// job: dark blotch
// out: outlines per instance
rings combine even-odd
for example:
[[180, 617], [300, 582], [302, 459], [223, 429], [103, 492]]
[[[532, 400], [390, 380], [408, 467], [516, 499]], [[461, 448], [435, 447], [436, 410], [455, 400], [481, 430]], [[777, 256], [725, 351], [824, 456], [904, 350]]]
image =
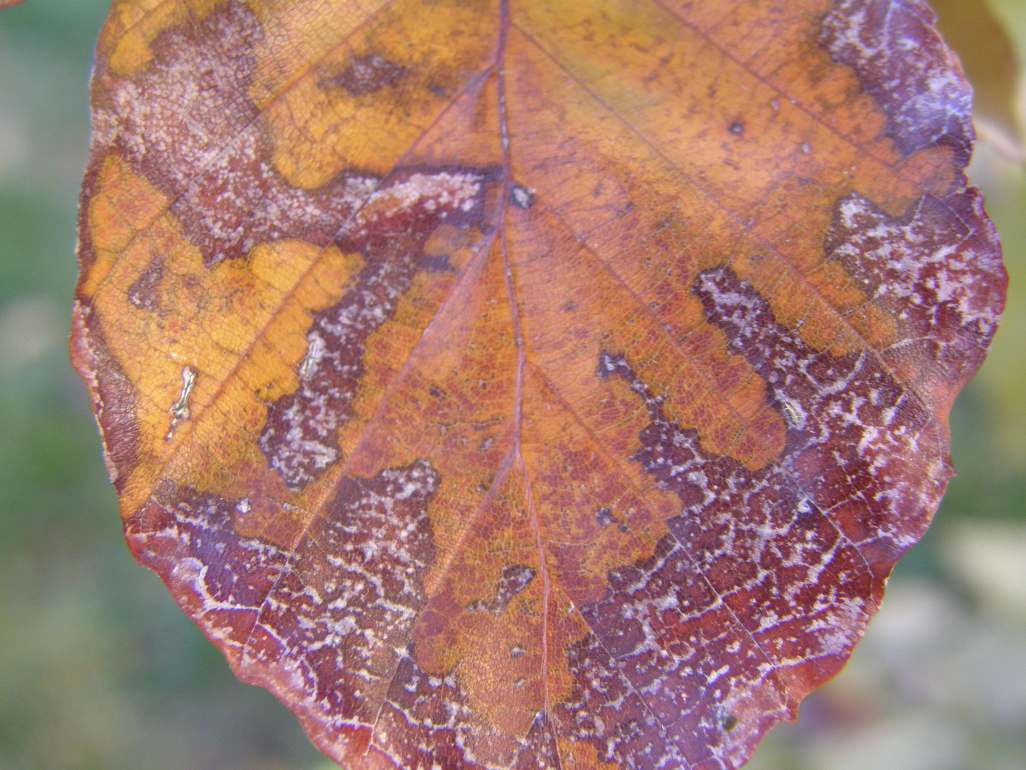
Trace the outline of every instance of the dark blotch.
[[533, 206], [535, 201], [535, 194], [529, 189], [519, 184], [514, 184], [511, 189], [510, 196], [510, 201], [515, 207], [527, 210]]
[[438, 273], [458, 273], [456, 269], [450, 262], [449, 255], [425, 255], [420, 261], [421, 268], [429, 272]]
[[352, 58], [343, 72], [331, 79], [330, 83], [341, 87], [354, 96], [364, 96], [394, 85], [406, 75], [408, 71], [405, 67], [389, 60], [379, 54], [370, 54]]
[[127, 297], [130, 303], [137, 308], [149, 311], [159, 311], [159, 290], [164, 274], [164, 259], [159, 256], [154, 256], [150, 263], [139, 277], [129, 288]]
[[468, 606], [468, 610], [474, 612], [489, 611], [496, 615], [500, 614], [505, 611], [514, 598], [525, 590], [535, 577], [535, 569], [526, 566], [514, 564], [505, 567], [499, 579], [494, 600], [487, 602], [479, 600]]

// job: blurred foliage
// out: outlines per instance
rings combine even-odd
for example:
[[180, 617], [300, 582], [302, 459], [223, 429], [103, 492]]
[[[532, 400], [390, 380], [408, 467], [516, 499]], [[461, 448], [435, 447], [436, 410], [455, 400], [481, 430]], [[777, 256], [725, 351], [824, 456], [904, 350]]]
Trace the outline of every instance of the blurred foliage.
[[[93, 41], [109, 3], [104, 0], [31, 0], [0, 14], [0, 492], [0, 768], [7, 770], [150, 770], [236, 768], [251, 770], [325, 770], [329, 766], [307, 742], [294, 720], [269, 694], [237, 683], [218, 654], [170, 601], [158, 579], [132, 562], [121, 536], [116, 499], [106, 480], [86, 394], [67, 362], [66, 343], [73, 283], [77, 190], [87, 150], [88, 114], [87, 74]], [[1026, 175], [1008, 148], [985, 132], [971, 171], [1002, 234], [1012, 282], [1006, 316], [986, 365], [958, 402], [952, 417], [955, 463], [961, 475], [953, 482], [933, 530], [899, 567], [880, 615], [845, 673], [806, 703], [800, 725], [777, 729], [757, 755], [752, 767], [821, 770], [855, 768], [1026, 768], [1026, 527], [1026, 368], [1022, 341], [1026, 325]], [[1021, 68], [1009, 69], [1012, 49], [1026, 62], [1026, 2], [991, 0], [989, 26], [972, 32], [970, 9], [984, 0], [953, 0], [940, 5], [969, 72], [976, 75], [985, 112], [1011, 137], [1022, 114]]]

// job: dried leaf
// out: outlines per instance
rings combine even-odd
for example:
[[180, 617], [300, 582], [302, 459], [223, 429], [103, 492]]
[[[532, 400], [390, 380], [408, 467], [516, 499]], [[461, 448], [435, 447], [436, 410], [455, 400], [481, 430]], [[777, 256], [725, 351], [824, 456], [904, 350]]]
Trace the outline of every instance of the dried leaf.
[[91, 390], [130, 546], [220, 649], [242, 680], [267, 687], [294, 711], [318, 746], [347, 768], [705, 768], [741, 766], [765, 731], [842, 666], [878, 605], [894, 562], [925, 532], [950, 476], [947, 417], [954, 396], [981, 363], [1002, 307], [1006, 280], [996, 234], [962, 172], [971, 150], [970, 91], [920, 0], [756, 1], [377, 0], [116, 0], [99, 42], [93, 88], [94, 145], [83, 193], [72, 357]]

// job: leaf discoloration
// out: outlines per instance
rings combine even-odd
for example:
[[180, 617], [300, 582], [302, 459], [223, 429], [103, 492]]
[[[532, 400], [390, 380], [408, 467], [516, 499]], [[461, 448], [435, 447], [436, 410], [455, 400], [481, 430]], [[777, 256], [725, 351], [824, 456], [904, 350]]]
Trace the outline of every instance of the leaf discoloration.
[[407, 68], [376, 53], [351, 57], [343, 72], [327, 81], [332, 85], [337, 85], [356, 97], [372, 94], [384, 88], [393, 86], [407, 74]]
[[[809, 0], [783, 5], [655, 0], [562, 3], [555, 0], [295, 0], [116, 0], [99, 45], [93, 83], [94, 149], [83, 186], [72, 356], [91, 393], [131, 547], [227, 657], [239, 677], [275, 692], [325, 752], [348, 768], [724, 770], [741, 766], [765, 732], [843, 665], [878, 605], [893, 564], [925, 531], [951, 474], [947, 409], [982, 360], [1002, 310], [1005, 281], [997, 238], [963, 172], [972, 138], [966, 85], [920, 0]], [[921, 56], [910, 57], [900, 40], [916, 40]]]
[[299, 369], [299, 390], [272, 403], [258, 443], [270, 465], [294, 489], [305, 486], [339, 458], [336, 434], [351, 414], [351, 404], [365, 369], [363, 360], [368, 337], [387, 322], [395, 312], [397, 301], [410, 287], [428, 236], [441, 224], [466, 227], [481, 226], [488, 173], [465, 170], [415, 170], [398, 173], [367, 198], [356, 215], [343, 228], [337, 239], [343, 250], [362, 253], [365, 266], [338, 304], [318, 313], [307, 336], [307, 350]]
[[[968, 159], [973, 137], [971, 122], [972, 92], [952, 54], [934, 27], [936, 16], [925, 1], [891, 2], [887, 0], [840, 0], [824, 19], [820, 39], [833, 58], [854, 68], [864, 90], [883, 106], [888, 116], [888, 131], [901, 151], [907, 154], [937, 143], [950, 144], [964, 162]], [[914, 47], [917, 53], [914, 58], [903, 54]]]

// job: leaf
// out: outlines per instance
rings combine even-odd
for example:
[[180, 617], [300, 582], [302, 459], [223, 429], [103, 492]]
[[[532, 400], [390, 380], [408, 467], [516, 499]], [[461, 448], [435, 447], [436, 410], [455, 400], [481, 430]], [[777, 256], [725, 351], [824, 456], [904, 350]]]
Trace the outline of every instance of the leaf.
[[92, 395], [130, 546], [224, 654], [241, 680], [271, 689], [298, 717], [319, 747], [347, 768], [705, 768], [741, 766], [766, 730], [842, 666], [878, 605], [894, 562], [925, 532], [951, 474], [947, 417], [953, 398], [981, 363], [1002, 307], [1006, 281], [996, 234], [962, 172], [972, 147], [969, 88], [919, 0], [814, 2], [514, 1], [116, 0], [99, 42], [93, 84], [94, 147], [83, 190], [72, 356]]

